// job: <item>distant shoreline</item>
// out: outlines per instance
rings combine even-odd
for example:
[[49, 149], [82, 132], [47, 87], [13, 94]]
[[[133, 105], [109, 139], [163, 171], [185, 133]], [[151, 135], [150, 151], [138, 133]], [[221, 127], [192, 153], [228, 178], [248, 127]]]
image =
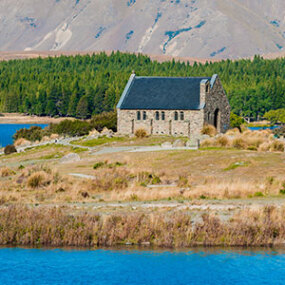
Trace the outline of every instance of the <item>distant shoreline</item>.
[[0, 118], [0, 124], [43, 124], [58, 123], [66, 119], [74, 120], [73, 119], [75, 118], [66, 117], [54, 118], [46, 116], [42, 116], [27, 115], [19, 113], [1, 113]]

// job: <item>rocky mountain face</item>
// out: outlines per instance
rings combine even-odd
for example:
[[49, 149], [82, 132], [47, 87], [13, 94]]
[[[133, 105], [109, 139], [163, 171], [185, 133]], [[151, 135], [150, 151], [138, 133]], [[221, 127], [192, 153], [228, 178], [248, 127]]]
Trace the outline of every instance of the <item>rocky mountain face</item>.
[[122, 0], [0, 0], [0, 51], [22, 50], [80, 51], [116, 50], [185, 57], [216, 58], [235, 58], [251, 56], [255, 54], [261, 54], [281, 52], [285, 49], [285, 0]]

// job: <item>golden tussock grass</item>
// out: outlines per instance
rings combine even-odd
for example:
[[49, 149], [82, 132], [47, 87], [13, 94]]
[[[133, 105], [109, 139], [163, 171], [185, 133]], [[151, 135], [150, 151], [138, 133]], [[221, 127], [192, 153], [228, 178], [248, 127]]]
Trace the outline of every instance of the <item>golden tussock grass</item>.
[[9, 168], [5, 167], [1, 168], [0, 169], [0, 177], [7, 177], [11, 176], [15, 174], [15, 172]]
[[31, 143], [30, 141], [23, 138], [21, 138], [17, 139], [14, 143], [14, 145], [17, 147], [22, 146], [26, 146], [31, 144]]
[[263, 151], [280, 152], [284, 152], [285, 147], [285, 143], [279, 140], [275, 139], [271, 131], [269, 130], [256, 131], [252, 131], [248, 130], [242, 133], [233, 130], [229, 130], [226, 134], [204, 140], [201, 144], [202, 147], [226, 147], [247, 150]]
[[201, 132], [202, 134], [211, 136], [212, 137], [216, 135], [217, 133], [217, 131], [215, 127], [211, 125], [204, 125]]

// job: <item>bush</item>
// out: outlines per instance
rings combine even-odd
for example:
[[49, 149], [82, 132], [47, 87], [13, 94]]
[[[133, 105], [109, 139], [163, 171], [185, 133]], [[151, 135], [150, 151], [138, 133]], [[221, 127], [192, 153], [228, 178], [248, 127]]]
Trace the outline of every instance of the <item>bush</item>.
[[282, 126], [282, 127], [274, 129], [273, 132], [274, 135], [279, 138], [282, 136], [285, 137], [285, 126]]
[[217, 133], [217, 131], [215, 127], [211, 125], [204, 125], [204, 126], [201, 132], [203, 134], [208, 135], [212, 137], [216, 135]]
[[98, 162], [94, 164], [93, 169], [95, 169], [95, 170], [102, 167], [106, 165], [106, 162]]
[[23, 128], [17, 131], [13, 136], [14, 141], [16, 141], [22, 138], [29, 141], [39, 141], [43, 138], [44, 134], [44, 132], [42, 128], [38, 126], [33, 126], [28, 129], [24, 128]]
[[244, 123], [245, 122], [243, 118], [233, 113], [231, 113], [230, 116], [230, 124], [231, 128], [239, 128], [237, 129], [241, 130], [241, 127]]
[[104, 128], [110, 129], [115, 132], [117, 131], [117, 116], [116, 112], [103, 112], [103, 113], [93, 116], [90, 123], [92, 127], [92, 129], [96, 129], [96, 130], [101, 132], [103, 129]]
[[89, 133], [92, 129], [92, 127], [90, 123], [86, 121], [76, 120], [69, 120], [67, 119], [57, 124], [51, 124], [48, 128], [48, 133], [53, 134], [65, 135], [72, 136], [81, 136], [89, 134]]
[[218, 137], [216, 141], [216, 142], [219, 146], [224, 147], [228, 146], [230, 143], [230, 142], [227, 136], [220, 136], [222, 137]]
[[27, 181], [27, 185], [32, 188], [38, 188], [45, 185], [47, 182], [47, 175], [44, 171], [40, 171], [32, 174], [31, 175], [28, 179]]
[[14, 153], [17, 153], [17, 151], [14, 145], [7, 145], [4, 149], [4, 154], [7, 155]]
[[276, 140], [271, 144], [270, 150], [272, 151], [283, 152], [284, 152], [284, 150], [285, 146], [283, 142]]
[[147, 136], [147, 132], [143, 129], [138, 129], [137, 131], [136, 129], [135, 136], [138, 138], [143, 138]]
[[233, 140], [233, 147], [239, 149], [245, 149], [247, 148], [247, 144], [245, 140], [242, 138], [237, 138]]
[[6, 167], [2, 168], [0, 170], [0, 177], [6, 177], [11, 176], [15, 174], [15, 172], [10, 169]]

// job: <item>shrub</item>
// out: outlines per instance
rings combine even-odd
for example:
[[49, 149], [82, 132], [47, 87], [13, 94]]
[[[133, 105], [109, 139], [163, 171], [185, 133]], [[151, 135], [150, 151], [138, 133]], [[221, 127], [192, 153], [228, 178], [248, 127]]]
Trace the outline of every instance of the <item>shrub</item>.
[[38, 126], [31, 126], [29, 129], [23, 128], [17, 131], [13, 136], [14, 141], [18, 141], [17, 140], [22, 138], [27, 140], [30, 141], [34, 141], [32, 142], [39, 140], [39, 141], [43, 138], [44, 134], [44, 132], [42, 128]]
[[241, 125], [244, 124], [245, 121], [244, 120], [242, 117], [240, 117], [237, 115], [233, 113], [231, 113], [230, 116], [230, 124], [231, 128], [239, 128], [237, 129], [241, 130]]
[[247, 150], [256, 151], [257, 151], [257, 147], [252, 145], [248, 147]]
[[238, 128], [234, 128], [229, 130], [226, 132], [226, 135], [232, 136], [235, 135], [239, 135], [240, 134], [240, 130]]
[[228, 146], [230, 143], [230, 142], [227, 136], [221, 136], [219, 137], [218, 137], [216, 141], [217, 145], [224, 147]]
[[149, 184], [158, 184], [162, 181], [161, 180], [157, 175], [146, 172], [141, 172], [137, 174], [137, 179], [141, 186], [145, 186]]
[[217, 133], [217, 132], [216, 128], [212, 125], [204, 125], [202, 130], [201, 133], [207, 135], [211, 136], [212, 137], [216, 135]]
[[117, 132], [117, 116], [116, 112], [103, 112], [103, 113], [96, 115], [93, 116], [90, 123], [92, 127], [92, 129], [96, 129], [96, 130], [101, 132], [102, 131], [104, 127], [110, 129], [115, 132], [116, 130]]
[[138, 129], [137, 131], [136, 129], [135, 136], [138, 138], [143, 138], [147, 136], [147, 132], [143, 129]]
[[284, 152], [284, 149], [285, 147], [283, 142], [276, 140], [271, 144], [270, 150], [272, 151], [283, 152]]
[[273, 132], [274, 135], [279, 138], [282, 136], [284, 137], [285, 135], [285, 126], [282, 126], [282, 127], [274, 129]]
[[265, 195], [261, 192], [255, 192], [254, 195], [254, 197], [262, 197]]
[[188, 184], [188, 178], [185, 176], [179, 176], [178, 182], [177, 185], [179, 187], [186, 187]]
[[95, 169], [95, 170], [102, 167], [106, 165], [106, 163], [104, 162], [98, 162], [94, 164], [93, 169]]
[[270, 147], [270, 143], [266, 142], [263, 143], [259, 146], [258, 151], [263, 151], [261, 152], [269, 151]]
[[89, 134], [89, 133], [92, 129], [92, 127], [90, 123], [86, 121], [76, 120], [69, 120], [67, 119], [57, 124], [50, 124], [50, 125], [47, 130], [48, 133], [51, 134], [67, 135], [72, 136], [81, 136]]
[[17, 151], [14, 145], [7, 145], [4, 149], [4, 154], [7, 155], [14, 153], [18, 152]]
[[247, 144], [245, 140], [242, 138], [237, 138], [233, 140], [233, 147], [239, 149], [245, 149], [247, 148]]
[[38, 188], [47, 184], [47, 174], [43, 171], [37, 171], [39, 172], [35, 172], [28, 178], [27, 183], [27, 185], [32, 188]]
[[15, 174], [15, 172], [10, 169], [6, 167], [4, 167], [0, 169], [0, 177], [7, 177]]

